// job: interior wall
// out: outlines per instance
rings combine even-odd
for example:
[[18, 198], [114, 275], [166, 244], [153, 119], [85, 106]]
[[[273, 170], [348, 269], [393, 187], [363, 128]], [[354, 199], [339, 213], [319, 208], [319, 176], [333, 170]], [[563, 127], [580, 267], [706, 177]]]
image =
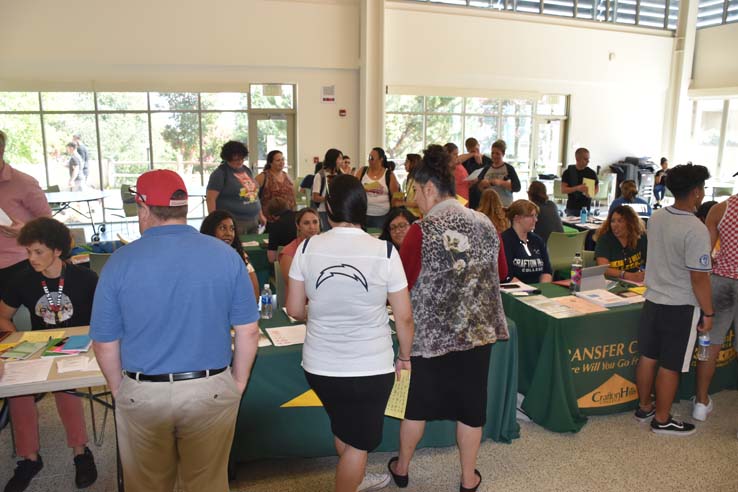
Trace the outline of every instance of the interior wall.
[[738, 45], [738, 22], [724, 25], [697, 30], [692, 85], [689, 89], [693, 90], [722, 92], [722, 95], [738, 95], [738, 58], [735, 54], [735, 50]]
[[488, 13], [482, 10], [440, 6], [421, 10], [408, 3], [388, 3], [385, 28], [387, 51], [385, 57], [385, 72], [387, 85], [427, 87], [438, 88], [438, 95], [445, 95], [459, 89], [476, 89], [480, 95], [493, 92], [513, 94], [523, 92], [566, 94], [571, 96], [569, 133], [567, 154], [572, 163], [574, 148], [585, 146], [590, 149], [594, 165], [609, 164], [629, 155], [660, 157], [666, 93], [669, 83], [673, 37], [664, 31], [639, 29], [609, 29], [603, 25], [578, 21], [565, 24], [537, 16]]
[[[298, 175], [312, 172], [313, 156], [322, 156], [329, 147], [337, 147], [354, 156], [358, 150], [359, 96], [358, 90], [359, 28], [359, 7], [356, 0], [158, 0], [131, 0], [122, 3], [87, 0], [35, 0], [27, 2], [3, 1], [0, 25], [0, 90], [56, 90], [247, 91], [249, 82], [293, 83], [298, 85], [297, 140]], [[336, 85], [336, 104], [320, 103], [320, 87], [326, 85]], [[347, 117], [339, 118], [338, 109], [347, 109]]]

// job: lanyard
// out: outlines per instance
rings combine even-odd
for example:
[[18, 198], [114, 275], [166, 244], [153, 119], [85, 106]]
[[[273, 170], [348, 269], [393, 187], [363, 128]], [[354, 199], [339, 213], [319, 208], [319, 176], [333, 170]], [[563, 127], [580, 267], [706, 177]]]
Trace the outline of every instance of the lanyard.
[[57, 303], [55, 304], [50, 293], [45, 279], [41, 279], [41, 285], [48, 302], [51, 310], [54, 314], [56, 324], [60, 324], [60, 314], [62, 302], [62, 298], [64, 286], [65, 267], [62, 265], [62, 271], [59, 280], [57, 299]]

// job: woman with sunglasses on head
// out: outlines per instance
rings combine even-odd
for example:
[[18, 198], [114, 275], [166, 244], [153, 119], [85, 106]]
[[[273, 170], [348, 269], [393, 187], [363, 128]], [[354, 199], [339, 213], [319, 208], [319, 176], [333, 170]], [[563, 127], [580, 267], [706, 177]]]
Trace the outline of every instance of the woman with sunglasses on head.
[[597, 265], [610, 265], [604, 274], [609, 277], [640, 282], [644, 282], [647, 251], [648, 245], [646, 231], [643, 223], [631, 206], [621, 205], [614, 208], [610, 213], [607, 219], [595, 233], [594, 238], [596, 242], [595, 255]]
[[526, 283], [544, 283], [551, 282], [553, 273], [547, 249], [545, 244], [541, 237], [534, 233], [539, 211], [538, 206], [530, 201], [521, 199], [513, 202], [507, 210], [507, 215], [512, 227], [501, 233], [508, 265], [508, 278]]
[[[297, 235], [295, 239], [285, 246], [278, 255], [277, 260], [278, 260], [286, 291], [289, 292], [289, 271], [294, 257], [299, 246], [303, 240], [308, 239], [320, 233], [320, 220], [317, 212], [311, 208], [303, 208], [295, 214], [295, 220]], [[285, 298], [285, 306], [288, 300]]]
[[247, 268], [256, 299], [258, 299], [260, 292], [258, 278], [246, 252], [244, 251], [240, 240], [236, 234], [236, 226], [233, 216], [228, 211], [222, 210], [215, 210], [204, 219], [201, 225], [200, 232], [207, 235], [212, 236], [230, 245], [243, 260]]
[[248, 148], [243, 143], [236, 141], [230, 141], [223, 145], [220, 155], [222, 163], [210, 176], [207, 187], [206, 198], [208, 213], [218, 210], [225, 210], [231, 213], [236, 227], [237, 236], [257, 233], [260, 224], [266, 224], [266, 219], [262, 212], [259, 196], [259, 187], [253, 176], [251, 171], [244, 163], [248, 155]]
[[[403, 369], [411, 370], [410, 351], [413, 335], [412, 313], [406, 280], [398, 252], [388, 243], [374, 238], [361, 229], [366, 219], [367, 203], [366, 193], [358, 179], [350, 175], [339, 175], [333, 179], [327, 197], [327, 210], [332, 229], [320, 235], [304, 240], [297, 250], [290, 268], [287, 307], [288, 314], [298, 319], [308, 319], [302, 364], [308, 383], [320, 399], [330, 419], [338, 460], [335, 483], [335, 492], [353, 492], [379, 489], [387, 485], [390, 479], [387, 474], [365, 474], [368, 453], [381, 443], [385, 408], [396, 377]], [[392, 307], [399, 344], [399, 351], [396, 362], [386, 304], [388, 300]]]
[[379, 229], [383, 227], [387, 215], [393, 205], [398, 205], [402, 199], [399, 184], [387, 161], [386, 155], [383, 149], [378, 146], [371, 150], [368, 160], [368, 166], [364, 166], [357, 172], [356, 176], [361, 182], [366, 192], [368, 204], [366, 219], [366, 227]]

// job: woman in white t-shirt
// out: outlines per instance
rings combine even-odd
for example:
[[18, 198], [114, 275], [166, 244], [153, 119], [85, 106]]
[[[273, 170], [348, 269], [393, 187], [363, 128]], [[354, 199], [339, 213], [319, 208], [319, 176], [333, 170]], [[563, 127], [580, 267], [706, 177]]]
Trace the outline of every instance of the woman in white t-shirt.
[[369, 165], [362, 168], [357, 172], [357, 176], [364, 188], [367, 198], [367, 208], [366, 227], [381, 229], [383, 226], [394, 200], [398, 205], [402, 200], [399, 184], [392, 170], [389, 168], [384, 150], [379, 147], [374, 147], [370, 153], [368, 160]]
[[[397, 251], [390, 243], [373, 238], [360, 228], [366, 219], [367, 195], [358, 179], [349, 175], [339, 175], [333, 178], [326, 199], [327, 211], [332, 230], [305, 240], [298, 248], [291, 265], [287, 311], [293, 318], [308, 319], [302, 364], [308, 382], [320, 399], [329, 416], [339, 459], [336, 476], [336, 491], [355, 492], [364, 479], [363, 490], [370, 482], [377, 486], [390, 481], [387, 475], [364, 474], [368, 452], [380, 445], [385, 408], [395, 379], [403, 369], [410, 370], [410, 353], [413, 335], [412, 312], [405, 274]], [[399, 345], [398, 355], [395, 359], [386, 303], [388, 299], [393, 309]]]
[[332, 147], [326, 152], [323, 163], [322, 169], [315, 174], [312, 187], [312, 200], [317, 206], [317, 210], [319, 214], [321, 226], [321, 230], [326, 231], [330, 229], [325, 203], [329, 187], [333, 177], [341, 173], [340, 168], [343, 162], [343, 155], [341, 151]]

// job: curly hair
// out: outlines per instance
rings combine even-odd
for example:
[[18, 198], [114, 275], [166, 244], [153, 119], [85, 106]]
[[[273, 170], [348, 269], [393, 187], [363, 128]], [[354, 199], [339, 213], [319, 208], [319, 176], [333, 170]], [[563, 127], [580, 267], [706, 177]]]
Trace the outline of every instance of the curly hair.
[[454, 197], [456, 188], [454, 176], [451, 171], [449, 165], [451, 161], [451, 156], [442, 146], [435, 144], [430, 144], [423, 152], [423, 158], [417, 167], [414, 171], [414, 179], [418, 184], [423, 185], [430, 181], [436, 188], [441, 196], [448, 197]]
[[222, 147], [220, 154], [221, 159], [225, 162], [231, 161], [234, 157], [242, 157], [246, 158], [249, 154], [247, 146], [241, 142], [235, 141], [227, 141]]
[[498, 232], [502, 232], [506, 230], [510, 227], [510, 223], [507, 217], [498, 193], [493, 188], [488, 188], [482, 193], [479, 206], [476, 210], [487, 216], [492, 222], [495, 228]]
[[624, 219], [626, 224], [627, 236], [626, 242], [628, 247], [632, 249], [636, 248], [639, 239], [645, 232], [645, 228], [643, 222], [638, 216], [633, 208], [627, 205], [621, 205], [616, 207], [596, 232], [593, 237], [595, 241], [606, 234], [611, 231], [610, 223], [614, 215], [617, 214]]
[[61, 258], [66, 259], [69, 255], [71, 248], [72, 241], [71, 234], [67, 226], [52, 218], [46, 217], [39, 217], [25, 224], [21, 230], [17, 238], [17, 243], [22, 246], [27, 247], [37, 242], [53, 250], [57, 250], [61, 251]]

